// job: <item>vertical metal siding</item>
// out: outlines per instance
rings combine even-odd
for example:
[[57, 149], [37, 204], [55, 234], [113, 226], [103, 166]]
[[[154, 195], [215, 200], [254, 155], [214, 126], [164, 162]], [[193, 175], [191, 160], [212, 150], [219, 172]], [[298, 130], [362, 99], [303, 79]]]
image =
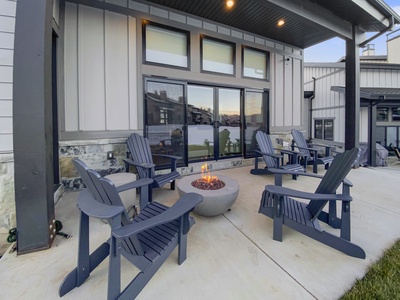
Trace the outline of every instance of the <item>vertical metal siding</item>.
[[14, 38], [15, 22], [16, 2], [6, 1], [2, 1], [0, 4], [0, 81], [0, 152], [13, 152], [13, 128], [12, 105], [13, 95], [12, 91], [13, 87], [13, 60]]
[[75, 4], [66, 3], [65, 24], [65, 131], [93, 131], [137, 129], [137, 82], [136, 27], [136, 18]]

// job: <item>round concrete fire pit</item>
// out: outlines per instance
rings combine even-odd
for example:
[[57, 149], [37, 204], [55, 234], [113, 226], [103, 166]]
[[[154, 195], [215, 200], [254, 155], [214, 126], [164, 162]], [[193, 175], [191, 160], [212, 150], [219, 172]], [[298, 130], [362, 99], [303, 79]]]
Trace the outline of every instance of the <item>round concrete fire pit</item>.
[[200, 174], [196, 175], [186, 176], [179, 180], [177, 184], [178, 192], [180, 196], [183, 196], [184, 194], [192, 192], [197, 193], [203, 196], [203, 201], [193, 210], [198, 214], [204, 216], [215, 216], [225, 212], [234, 204], [238, 195], [239, 190], [239, 186], [238, 182], [234, 179], [223, 175], [215, 174], [219, 180], [223, 181], [226, 185], [222, 188], [217, 190], [204, 190], [193, 187], [191, 183], [196, 180], [201, 178]]

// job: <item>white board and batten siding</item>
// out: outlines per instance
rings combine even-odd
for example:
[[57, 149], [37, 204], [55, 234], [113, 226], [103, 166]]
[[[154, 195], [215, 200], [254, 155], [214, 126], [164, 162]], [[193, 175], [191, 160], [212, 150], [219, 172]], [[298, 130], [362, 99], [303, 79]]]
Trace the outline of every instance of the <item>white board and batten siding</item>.
[[0, 153], [9, 153], [13, 151], [13, 101], [13, 61], [14, 39], [15, 24], [16, 2], [10, 1], [0, 0]]
[[132, 17], [81, 5], [66, 3], [65, 14], [65, 47], [64, 51], [65, 69], [65, 99], [64, 103], [65, 115], [65, 126], [64, 131], [91, 131], [130, 130], [138, 128], [137, 119], [137, 74], [136, 51], [136, 19]]
[[276, 127], [276, 131], [281, 131], [290, 128], [303, 126], [302, 122], [303, 118], [303, 108], [302, 67], [302, 60], [281, 54], [276, 53], [272, 56], [271, 63], [271, 72], [273, 75], [271, 79], [271, 102], [270, 123], [272, 130]]

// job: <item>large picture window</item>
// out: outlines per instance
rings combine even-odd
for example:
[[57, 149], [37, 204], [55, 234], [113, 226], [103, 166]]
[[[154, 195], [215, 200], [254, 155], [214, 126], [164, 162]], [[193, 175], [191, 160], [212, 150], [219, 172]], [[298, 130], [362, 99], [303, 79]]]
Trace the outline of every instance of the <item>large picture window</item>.
[[225, 74], [234, 75], [235, 44], [213, 39], [207, 37], [203, 37], [201, 41], [202, 65], [202, 71], [206, 71]]
[[152, 63], [170, 65], [185, 68], [189, 68], [189, 33], [184, 31], [174, 30], [176, 29], [166, 28], [152, 24], [145, 24], [144, 29], [144, 61]]
[[319, 139], [327, 140], [329, 141], [333, 141], [334, 133], [333, 129], [334, 121], [333, 119], [315, 119], [314, 122], [314, 138]]
[[268, 80], [268, 70], [269, 56], [268, 52], [265, 52], [249, 48], [243, 48], [243, 77], [247, 77]]

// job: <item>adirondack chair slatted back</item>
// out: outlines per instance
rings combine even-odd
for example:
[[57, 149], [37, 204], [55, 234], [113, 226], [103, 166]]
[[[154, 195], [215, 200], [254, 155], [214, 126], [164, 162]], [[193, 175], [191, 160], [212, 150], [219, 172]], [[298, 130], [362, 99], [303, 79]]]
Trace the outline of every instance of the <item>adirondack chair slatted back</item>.
[[[134, 161], [138, 163], [149, 163], [153, 164], [153, 160], [151, 152], [150, 144], [148, 139], [136, 133], [133, 133], [128, 137], [127, 142], [131, 157], [130, 158]], [[141, 168], [137, 168], [138, 173], [140, 178], [146, 178], [147, 176], [145, 171]], [[150, 172], [150, 178], [153, 178], [155, 172], [153, 167]]]
[[[304, 137], [303, 133], [295, 129], [292, 129], [291, 133], [292, 133], [293, 138], [297, 146], [304, 148], [308, 148], [310, 146], [308, 146]], [[307, 156], [310, 157], [310, 151], [305, 149], [298, 149], [299, 152], [305, 155], [309, 155]]]
[[[358, 153], [358, 148], [354, 148], [341, 153], [337, 154], [334, 159], [329, 168], [326, 172], [315, 192], [319, 194], [331, 194], [335, 193], [337, 189], [350, 171], [354, 162], [357, 157]], [[323, 208], [326, 205], [327, 201], [310, 201], [307, 207], [311, 213], [314, 219]]]
[[[91, 169], [87, 169], [87, 173], [91, 181], [92, 185], [97, 192], [100, 197], [99, 202], [102, 203], [109, 205], [120, 206], [124, 207], [123, 203], [118, 194], [117, 192], [118, 197], [116, 197], [112, 199], [107, 196], [106, 192], [100, 182], [100, 175], [95, 171]], [[128, 215], [124, 210], [122, 217], [122, 223], [125, 225], [130, 223]]]
[[[89, 175], [88, 171], [90, 170], [88, 166], [81, 160], [78, 158], [73, 158], [72, 161], [80, 176], [84, 182], [89, 191], [92, 195], [98, 202], [103, 203], [104, 199], [100, 194], [102, 191], [102, 189], [99, 190], [95, 185]], [[100, 177], [96, 171], [95, 173]], [[107, 204], [112, 204], [110, 203], [104, 203]]]
[[[261, 152], [265, 153], [274, 154], [274, 151], [272, 143], [270, 136], [265, 133], [259, 130], [256, 134], [256, 139]], [[265, 155], [263, 155], [264, 162], [265, 162], [268, 168], [275, 168], [277, 167], [275, 159], [269, 156]]]

